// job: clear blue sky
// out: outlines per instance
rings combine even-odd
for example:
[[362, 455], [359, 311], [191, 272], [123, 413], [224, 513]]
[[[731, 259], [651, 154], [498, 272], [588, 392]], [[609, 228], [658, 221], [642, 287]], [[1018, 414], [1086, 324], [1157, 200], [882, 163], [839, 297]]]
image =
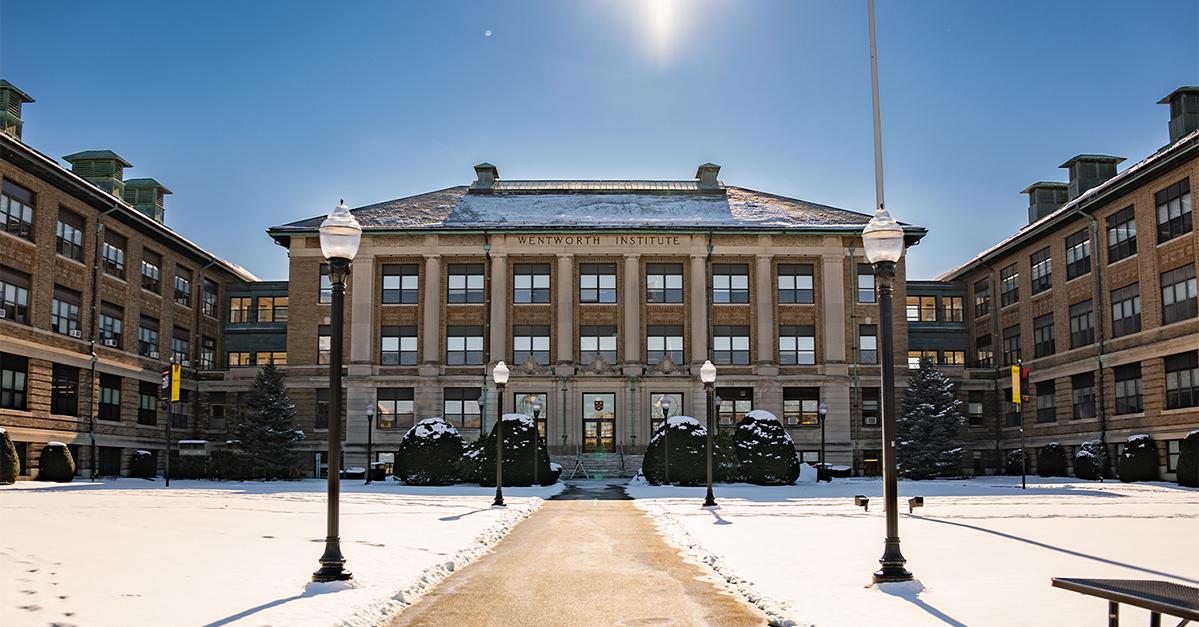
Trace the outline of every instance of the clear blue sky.
[[[168, 200], [166, 223], [213, 251], [269, 279], [286, 278], [286, 254], [263, 234], [266, 227], [328, 212], [342, 196], [353, 207], [471, 181], [473, 164], [490, 160], [507, 178], [689, 178], [703, 161], [720, 163], [724, 182], [862, 211], [874, 205], [865, 1], [617, 0], [490, 2], [74, 2], [50, 0], [0, 0], [0, 74], [38, 99], [26, 108], [25, 141], [55, 158], [82, 149], [113, 149], [135, 165], [128, 177], [154, 177], [176, 191]], [[1065, 179], [1057, 165], [1079, 152], [1100, 152], [1138, 159], [1167, 143], [1167, 109], [1155, 102], [1179, 85], [1199, 83], [1199, 2], [878, 0], [877, 11], [888, 206], [898, 219], [928, 226], [931, 234], [911, 252], [910, 278], [931, 278], [1019, 228], [1027, 219], [1022, 189], [1032, 181]]]

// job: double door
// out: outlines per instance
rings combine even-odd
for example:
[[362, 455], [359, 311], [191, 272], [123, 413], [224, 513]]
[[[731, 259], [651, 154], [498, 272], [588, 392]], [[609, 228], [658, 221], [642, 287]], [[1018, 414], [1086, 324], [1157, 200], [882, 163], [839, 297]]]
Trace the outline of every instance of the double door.
[[582, 417], [583, 451], [588, 453], [597, 452], [611, 452], [615, 445], [615, 427], [616, 423], [615, 404], [615, 393], [584, 393], [583, 398]]

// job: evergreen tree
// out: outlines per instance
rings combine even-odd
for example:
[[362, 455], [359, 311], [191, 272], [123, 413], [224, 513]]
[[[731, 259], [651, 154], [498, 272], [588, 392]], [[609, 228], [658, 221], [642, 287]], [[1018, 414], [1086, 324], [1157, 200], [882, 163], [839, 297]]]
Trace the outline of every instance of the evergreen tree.
[[304, 439], [303, 432], [297, 428], [295, 421], [295, 406], [285, 387], [286, 375], [271, 362], [261, 369], [243, 401], [243, 419], [236, 429], [237, 448], [242, 457], [246, 469], [251, 477], [269, 480], [297, 478], [301, 473], [298, 467], [298, 454], [295, 450], [295, 445]]
[[911, 373], [902, 404], [902, 410], [897, 420], [897, 460], [901, 476], [911, 479], [961, 476], [963, 447], [958, 436], [965, 421], [959, 410], [960, 402], [956, 397], [953, 383], [928, 360], [921, 360], [919, 369]]

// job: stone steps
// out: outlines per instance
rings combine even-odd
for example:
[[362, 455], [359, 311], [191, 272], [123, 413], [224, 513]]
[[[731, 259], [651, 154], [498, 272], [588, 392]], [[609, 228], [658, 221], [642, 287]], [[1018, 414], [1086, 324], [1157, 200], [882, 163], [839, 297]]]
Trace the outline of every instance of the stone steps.
[[[621, 455], [609, 453], [605, 454], [585, 453], [577, 456], [573, 455], [565, 456], [554, 456], [552, 460], [563, 467], [562, 478], [570, 477], [576, 465], [576, 459], [581, 460], [587, 475], [592, 478], [631, 477], [641, 468], [642, 455], [623, 455], [623, 469]], [[583, 472], [579, 471], [574, 477], [583, 478]]]

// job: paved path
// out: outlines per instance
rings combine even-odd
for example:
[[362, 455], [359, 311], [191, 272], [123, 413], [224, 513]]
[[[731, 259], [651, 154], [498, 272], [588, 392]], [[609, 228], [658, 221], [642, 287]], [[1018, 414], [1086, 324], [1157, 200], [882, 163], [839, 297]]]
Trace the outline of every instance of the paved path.
[[707, 574], [700, 567], [687, 563], [658, 536], [651, 521], [624, 498], [623, 489], [612, 489], [599, 481], [573, 484], [523, 522], [495, 547], [494, 551], [447, 578], [398, 617], [391, 626], [418, 625], [474, 626], [479, 625], [765, 625], [763, 614], [702, 578]]

